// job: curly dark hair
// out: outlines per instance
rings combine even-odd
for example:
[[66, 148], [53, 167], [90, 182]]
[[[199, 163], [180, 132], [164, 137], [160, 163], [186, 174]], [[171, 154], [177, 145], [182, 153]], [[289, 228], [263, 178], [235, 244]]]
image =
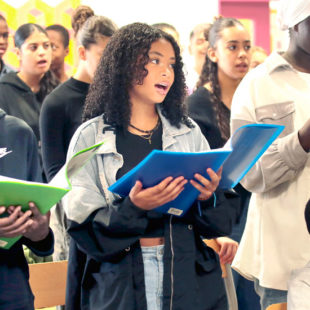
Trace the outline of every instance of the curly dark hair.
[[71, 22], [72, 28], [74, 32], [74, 37], [76, 37], [79, 31], [87, 19], [95, 15], [94, 11], [88, 6], [84, 5], [79, 5], [75, 10], [71, 18]]
[[[227, 115], [226, 110], [223, 106], [221, 96], [221, 90], [220, 85], [218, 79], [218, 68], [217, 63], [211, 61], [207, 54], [205, 60], [201, 73], [201, 74], [197, 83], [197, 88], [209, 83], [211, 87], [212, 91], [210, 95], [220, 131], [223, 139], [227, 141], [230, 135], [229, 124], [229, 119], [227, 119]], [[214, 22], [208, 32], [205, 32], [204, 34], [209, 43], [209, 46], [215, 49], [217, 41], [221, 38], [221, 32], [225, 29], [231, 27], [240, 26], [244, 27], [242, 23], [238, 19], [233, 18], [218, 17]]]
[[145, 68], [149, 61], [148, 53], [152, 43], [162, 38], [170, 42], [175, 52], [176, 63], [174, 67], [175, 79], [165, 99], [160, 105], [162, 113], [169, 121], [173, 125], [179, 128], [181, 123], [185, 124], [189, 127], [193, 126], [186, 115], [184, 101], [186, 90], [184, 74], [182, 69], [183, 65], [178, 45], [170, 35], [149, 25], [141, 23], [133, 23], [119, 29], [111, 38], [105, 49], [97, 69], [86, 99], [83, 116], [84, 121], [102, 114], [103, 112], [105, 122], [115, 128], [127, 129], [131, 115], [131, 104], [129, 96], [129, 90], [134, 83], [143, 84], [143, 80], [147, 76], [148, 72]]

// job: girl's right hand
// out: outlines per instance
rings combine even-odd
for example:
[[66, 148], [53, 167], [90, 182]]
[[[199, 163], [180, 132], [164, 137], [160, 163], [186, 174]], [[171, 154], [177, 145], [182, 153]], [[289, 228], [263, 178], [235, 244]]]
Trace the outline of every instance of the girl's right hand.
[[182, 176], [173, 179], [172, 177], [168, 177], [161, 181], [158, 185], [144, 189], [141, 181], [137, 181], [129, 193], [129, 197], [133, 204], [142, 209], [147, 210], [151, 210], [164, 204], [172, 201], [177, 198], [179, 194], [183, 191], [185, 185], [188, 181]]

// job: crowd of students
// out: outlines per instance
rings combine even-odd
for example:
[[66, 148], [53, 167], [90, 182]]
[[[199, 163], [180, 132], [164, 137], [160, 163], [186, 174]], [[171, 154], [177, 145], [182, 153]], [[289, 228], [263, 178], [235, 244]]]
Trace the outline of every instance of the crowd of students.
[[[22, 245], [28, 246], [37, 256], [53, 255], [54, 260], [69, 260], [65, 309], [155, 310], [176, 309], [228, 309], [227, 297], [219, 263], [232, 264], [240, 310], [264, 310], [273, 303], [288, 302], [288, 310], [309, 310], [309, 282], [310, 242], [309, 193], [310, 106], [307, 100], [310, 90], [310, 0], [280, 0], [279, 19], [283, 29], [288, 29], [290, 41], [287, 51], [274, 51], [268, 56], [264, 49], [252, 47], [250, 35], [238, 19], [218, 16], [213, 22], [195, 26], [189, 38], [189, 49], [194, 61], [193, 69], [183, 64], [178, 32], [172, 25], [165, 23], [152, 24], [134, 23], [118, 28], [110, 18], [96, 15], [88, 6], [79, 6], [71, 17], [78, 63], [73, 77], [67, 75], [64, 61], [69, 52], [69, 33], [62, 25], [51, 25], [45, 28], [33, 23], [21, 25], [14, 34], [14, 41], [20, 64], [18, 72], [3, 62], [3, 57], [8, 46], [9, 29], [5, 18], [0, 16], [0, 175], [31, 181], [47, 182], [52, 179], [69, 158], [79, 151], [104, 140], [100, 150], [71, 180], [72, 190], [44, 216], [39, 212], [34, 201], [29, 203], [29, 211], [22, 212], [20, 206], [0, 206], [0, 237], [23, 237], [8, 250], [0, 249], [0, 309], [11, 310], [34, 309], [34, 297], [28, 282], [29, 273]], [[269, 123], [286, 125], [284, 131], [238, 185], [232, 190], [222, 190], [218, 188], [222, 172], [205, 167], [208, 178], [196, 173], [191, 180], [168, 177], [152, 187], [144, 187], [140, 180], [135, 183], [128, 196], [122, 198], [109, 191], [108, 187], [134, 167], [154, 149], [184, 152], [198, 152], [222, 147], [234, 131], [243, 124]], [[156, 207], [175, 200], [188, 184], [199, 191], [197, 199], [186, 214], [181, 217], [156, 212]], [[214, 239], [220, 248], [218, 256], [202, 239]]]

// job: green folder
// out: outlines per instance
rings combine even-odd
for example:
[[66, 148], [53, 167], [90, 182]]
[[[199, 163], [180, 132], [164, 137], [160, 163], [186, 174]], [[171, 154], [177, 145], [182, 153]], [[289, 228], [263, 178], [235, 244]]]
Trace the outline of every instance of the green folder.
[[[20, 205], [23, 211], [29, 210], [28, 203], [30, 202], [34, 202], [42, 214], [47, 213], [65, 194], [71, 190], [70, 178], [85, 165], [87, 161], [91, 159], [98, 151], [101, 146], [104, 142], [102, 142], [85, 149], [84, 149], [75, 154], [62, 168], [52, 180], [47, 184], [27, 181], [6, 177], [0, 175], [0, 206], [8, 206], [13, 205], [15, 206]], [[21, 238], [21, 236], [9, 238], [0, 237], [0, 248], [5, 249], [9, 249], [15, 242]], [[0, 217], [8, 216], [8, 214], [4, 212]]]

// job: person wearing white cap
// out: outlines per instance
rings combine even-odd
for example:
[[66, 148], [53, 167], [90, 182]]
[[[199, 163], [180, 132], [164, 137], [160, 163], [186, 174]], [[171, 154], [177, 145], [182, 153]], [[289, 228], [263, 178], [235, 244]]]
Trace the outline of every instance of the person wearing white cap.
[[254, 281], [257, 292], [260, 296], [261, 308], [265, 310], [270, 304], [286, 302], [288, 286], [292, 272], [305, 266], [310, 260], [310, 238], [304, 219], [304, 207], [309, 198], [310, 178], [310, 27], [310, 0], [280, 0], [279, 20], [282, 29], [288, 29], [290, 37], [289, 48], [284, 52], [274, 52], [266, 58], [265, 62], [249, 72], [240, 83], [234, 95], [231, 111], [231, 133], [242, 125], [252, 123], [271, 123], [284, 125], [285, 129], [277, 140], [269, 147], [261, 158], [241, 182], [244, 187], [253, 193], [251, 198], [245, 230], [232, 266], [244, 276]]

